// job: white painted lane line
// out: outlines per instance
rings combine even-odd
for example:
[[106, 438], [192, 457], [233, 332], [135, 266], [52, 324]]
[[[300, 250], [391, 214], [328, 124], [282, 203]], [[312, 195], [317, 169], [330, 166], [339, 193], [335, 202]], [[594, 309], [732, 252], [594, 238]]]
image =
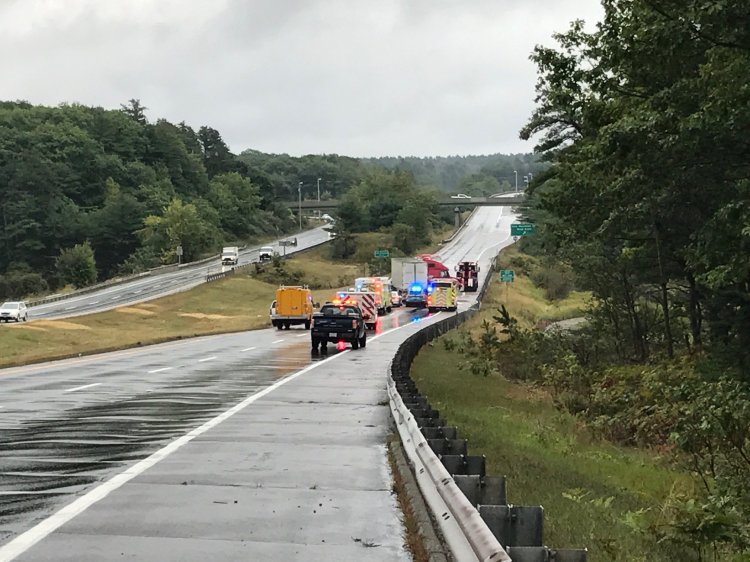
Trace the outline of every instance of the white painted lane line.
[[72, 310], [78, 307], [74, 306], [71, 306], [73, 307], [67, 307], [63, 310]]
[[65, 390], [65, 392], [74, 392], [76, 391], [94, 387], [103, 384], [101, 383], [93, 383], [89, 384], [73, 388]]
[[250, 347], [240, 350], [243, 352], [250, 351], [256, 349], [256, 347]]
[[156, 369], [154, 370], [148, 371], [148, 374], [152, 374], [167, 371], [173, 369], [173, 367], [165, 367], [163, 368]]
[[281, 340], [276, 340], [271, 343], [274, 344], [281, 343], [285, 341], [284, 339], [279, 339]]
[[346, 350], [333, 356], [314, 363], [299, 371], [248, 397], [243, 401], [181, 437], [173, 441], [151, 455], [91, 490], [36, 525], [0, 547], [0, 562], [9, 562], [20, 555], [97, 502], [158, 463], [197, 437], [208, 431], [261, 398], [309, 371], [350, 352]]
[[295, 337], [301, 338], [304, 337], [308, 337], [309, 335], [309, 333], [302, 333], [304, 334], [300, 334]]
[[90, 303], [88, 304], [95, 305], [93, 304], [97, 304], [101, 301], [93, 301]]
[[111, 297], [110, 301], [111, 300], [115, 300], [121, 298], [119, 297], [121, 296], [118, 295]]
[[213, 356], [209, 357], [198, 360], [198, 362], [203, 362], [210, 361], [216, 359], [216, 356]]

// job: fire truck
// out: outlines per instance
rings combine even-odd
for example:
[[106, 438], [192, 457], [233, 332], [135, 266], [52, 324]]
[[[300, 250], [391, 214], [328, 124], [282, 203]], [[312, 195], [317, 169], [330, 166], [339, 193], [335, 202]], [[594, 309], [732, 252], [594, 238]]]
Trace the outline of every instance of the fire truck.
[[445, 278], [432, 280], [428, 287], [427, 306], [429, 311], [433, 312], [438, 310], [455, 311], [458, 305], [458, 280], [453, 278]]
[[460, 280], [462, 287], [465, 292], [476, 292], [479, 286], [478, 279], [478, 275], [480, 268], [477, 262], [464, 261], [459, 263], [456, 267], [457, 278]]

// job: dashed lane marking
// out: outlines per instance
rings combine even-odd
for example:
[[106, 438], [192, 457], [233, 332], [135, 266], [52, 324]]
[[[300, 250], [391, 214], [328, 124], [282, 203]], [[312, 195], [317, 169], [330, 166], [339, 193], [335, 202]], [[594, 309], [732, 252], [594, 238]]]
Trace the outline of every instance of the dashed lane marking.
[[173, 367], [165, 367], [163, 368], [156, 369], [154, 370], [148, 371], [148, 374], [152, 374], [167, 371], [173, 369]]
[[101, 385], [103, 383], [90, 383], [92, 384], [83, 385], [78, 387], [70, 388], [72, 389], [68, 389], [64, 392], [73, 392], [85, 389], [90, 388]]
[[198, 362], [203, 362], [210, 361], [216, 359], [216, 356], [213, 356], [209, 357], [198, 360]]

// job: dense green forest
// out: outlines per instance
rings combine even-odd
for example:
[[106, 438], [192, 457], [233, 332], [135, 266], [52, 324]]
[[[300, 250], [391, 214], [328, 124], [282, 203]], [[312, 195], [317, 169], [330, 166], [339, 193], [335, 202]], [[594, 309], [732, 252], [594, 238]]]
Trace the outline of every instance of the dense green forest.
[[365, 163], [412, 174], [418, 183], [435, 187], [443, 191], [465, 193], [471, 195], [488, 195], [516, 188], [516, 178], [520, 189], [524, 189], [527, 184], [524, 179], [531, 174], [530, 179], [547, 168], [548, 164], [537, 155], [531, 154], [518, 154], [512, 155], [494, 154], [487, 155], [452, 156], [440, 157], [384, 157], [362, 159]]
[[[628, 444], [660, 448], [696, 475], [697, 490], [676, 489], [666, 503], [624, 521], [675, 545], [692, 547], [696, 560], [740, 559], [750, 551], [750, 130], [750, 5], [746, 1], [604, 0], [605, 17], [594, 32], [586, 32], [581, 21], [557, 36], [557, 48], [537, 47], [532, 56], [539, 70], [537, 106], [521, 136], [539, 139], [538, 151], [553, 165], [531, 183], [529, 216], [537, 224], [537, 233], [522, 243], [525, 250], [547, 261], [542, 279], [553, 296], [568, 279], [594, 295], [586, 329], [553, 337], [519, 329], [513, 319], [503, 310], [495, 319], [512, 341], [505, 347], [495, 345], [490, 325], [474, 349], [506, 366], [505, 374], [546, 383], [561, 407], [577, 415], [607, 438]], [[532, 266], [517, 259], [518, 270]]]
[[[0, 298], [25, 296], [69, 285], [79, 287], [120, 274], [126, 274], [177, 261], [176, 248], [182, 245], [185, 261], [218, 252], [222, 245], [254, 240], [295, 230], [296, 219], [283, 203], [296, 200], [300, 189], [303, 199], [328, 198], [340, 198], [351, 191], [338, 245], [346, 245], [347, 233], [397, 226], [396, 240], [406, 249], [427, 239], [432, 225], [452, 217], [442, 216], [435, 206], [433, 185], [440, 186], [439, 178], [417, 171], [423, 169], [441, 170], [449, 166], [467, 175], [466, 193], [492, 193], [500, 187], [497, 179], [482, 174], [496, 173], [499, 179], [514, 165], [521, 175], [540, 168], [528, 154], [510, 157], [468, 157], [459, 167], [457, 159], [406, 159], [415, 170], [389, 166], [390, 159], [363, 160], [337, 155], [310, 155], [299, 157], [248, 150], [237, 156], [232, 153], [217, 130], [205, 125], [196, 130], [183, 122], [175, 124], [161, 118], [151, 123], [140, 100], [132, 100], [115, 110], [71, 104], [54, 107], [34, 106], [25, 102], [0, 102], [0, 189], [2, 220], [0, 235]], [[402, 209], [414, 204], [412, 211]]]

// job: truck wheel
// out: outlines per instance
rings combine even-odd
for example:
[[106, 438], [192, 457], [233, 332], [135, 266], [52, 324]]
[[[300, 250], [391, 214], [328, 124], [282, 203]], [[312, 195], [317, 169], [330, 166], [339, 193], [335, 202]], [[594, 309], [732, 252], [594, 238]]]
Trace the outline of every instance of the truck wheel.
[[359, 342], [359, 345], [363, 348], [367, 347], [366, 346], [367, 335], [366, 332], [365, 332]]
[[285, 324], [284, 324], [286, 329], [289, 330], [291, 325], [291, 323], [289, 322], [285, 322]]
[[309, 322], [311, 321], [306, 321], [305, 320], [304, 325], [305, 330], [310, 330], [311, 323]]
[[311, 341], [312, 351], [312, 353], [317, 354], [318, 352], [319, 342], [317, 339], [313, 338]]
[[359, 341], [356, 337], [351, 343], [352, 347], [353, 350], [357, 350], [359, 347]]

